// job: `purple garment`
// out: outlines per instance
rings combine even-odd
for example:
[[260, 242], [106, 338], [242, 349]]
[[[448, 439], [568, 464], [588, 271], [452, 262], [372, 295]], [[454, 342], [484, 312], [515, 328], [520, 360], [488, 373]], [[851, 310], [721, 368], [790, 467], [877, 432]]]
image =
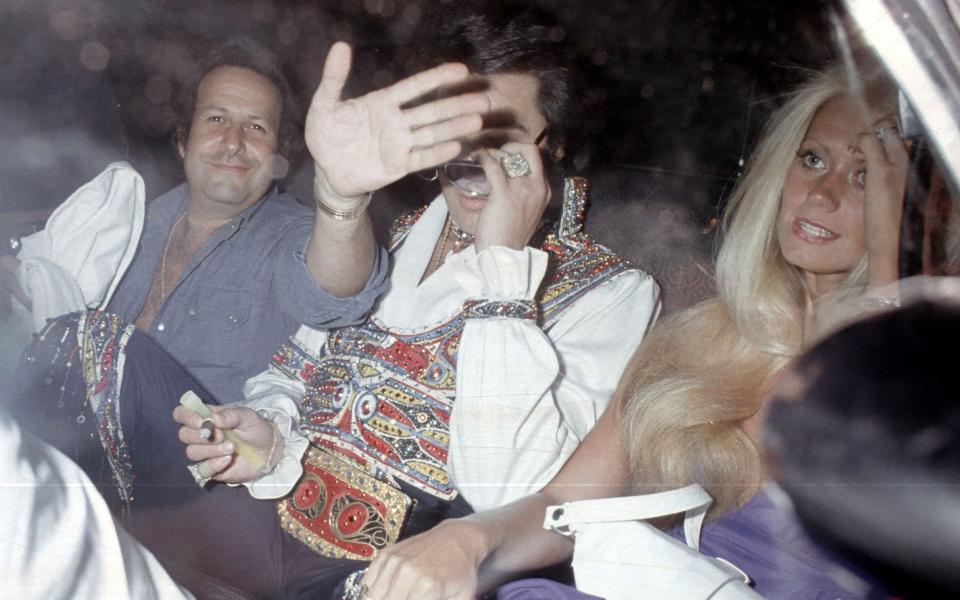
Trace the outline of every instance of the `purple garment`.
[[603, 600], [595, 596], [581, 592], [569, 586], [553, 581], [545, 579], [524, 579], [507, 584], [497, 589], [495, 600]]
[[[704, 555], [723, 558], [747, 573], [753, 581], [754, 589], [764, 597], [779, 600], [861, 600], [885, 597], [867, 582], [862, 582], [823, 547], [808, 536], [791, 507], [777, 505], [766, 491], [761, 491], [741, 508], [705, 525], [701, 533], [700, 550]], [[841, 574], [853, 584], [862, 583], [862, 589], [854, 590], [846, 589], [831, 574]], [[683, 540], [683, 528], [677, 528], [668, 532], [675, 538]]]
[[[699, 548], [704, 555], [725, 559], [748, 574], [757, 593], [772, 600], [870, 600], [886, 597], [880, 590], [861, 580], [807, 535], [791, 509], [776, 505], [766, 491], [761, 491], [742, 507], [703, 527]], [[513, 582], [498, 589], [495, 600], [592, 600], [596, 597], [552, 581], [540, 579], [529, 579]], [[862, 590], [847, 590], [830, 576], [841, 572], [853, 583], [861, 583]], [[679, 527], [667, 532], [683, 543], [683, 530]]]

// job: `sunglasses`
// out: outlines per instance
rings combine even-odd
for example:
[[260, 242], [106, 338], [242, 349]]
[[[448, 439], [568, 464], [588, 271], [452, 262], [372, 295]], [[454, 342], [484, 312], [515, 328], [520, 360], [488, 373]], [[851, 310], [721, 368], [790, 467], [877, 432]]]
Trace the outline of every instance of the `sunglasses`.
[[464, 160], [455, 160], [442, 165], [441, 169], [447, 179], [468, 196], [473, 197], [488, 197], [492, 188], [481, 164], [477, 162]]
[[[444, 164], [440, 167], [446, 178], [460, 190], [470, 197], [488, 197], [491, 191], [491, 187], [481, 164], [477, 161], [462, 159], [457, 159]], [[534, 140], [534, 145], [539, 145], [547, 132], [546, 127]]]

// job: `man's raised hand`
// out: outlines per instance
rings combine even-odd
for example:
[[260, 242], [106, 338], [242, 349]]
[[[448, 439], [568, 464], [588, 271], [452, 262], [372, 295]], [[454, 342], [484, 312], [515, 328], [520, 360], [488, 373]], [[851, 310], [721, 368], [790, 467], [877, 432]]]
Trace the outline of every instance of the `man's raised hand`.
[[489, 100], [485, 93], [476, 92], [432, 100], [411, 108], [401, 108], [414, 100], [464, 81], [470, 76], [463, 64], [445, 64], [412, 76], [388, 87], [351, 100], [340, 100], [351, 66], [351, 48], [343, 42], [336, 42], [328, 53], [321, 82], [312, 100], [306, 120], [305, 134], [307, 146], [316, 163], [317, 175], [326, 183], [326, 189], [343, 198], [352, 198], [383, 187], [413, 172], [437, 166], [457, 156], [461, 149], [458, 139], [482, 129], [482, 114], [489, 110]]

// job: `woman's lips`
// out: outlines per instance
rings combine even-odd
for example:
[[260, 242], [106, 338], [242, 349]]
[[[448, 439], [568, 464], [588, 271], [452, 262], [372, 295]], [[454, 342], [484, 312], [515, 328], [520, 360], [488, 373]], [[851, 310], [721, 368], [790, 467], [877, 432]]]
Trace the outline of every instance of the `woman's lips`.
[[793, 231], [794, 235], [806, 242], [817, 244], [829, 242], [838, 239], [840, 235], [814, 222], [799, 218], [794, 221]]

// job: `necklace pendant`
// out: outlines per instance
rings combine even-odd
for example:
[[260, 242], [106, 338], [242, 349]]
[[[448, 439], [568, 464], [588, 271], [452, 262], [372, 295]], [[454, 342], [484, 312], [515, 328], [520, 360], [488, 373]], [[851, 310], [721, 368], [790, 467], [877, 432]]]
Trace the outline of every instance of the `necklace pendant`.
[[475, 236], [462, 230], [453, 220], [451, 217], [448, 217], [448, 221], [450, 225], [450, 231], [454, 237], [453, 248], [453, 252], [458, 252], [464, 249], [474, 243]]

